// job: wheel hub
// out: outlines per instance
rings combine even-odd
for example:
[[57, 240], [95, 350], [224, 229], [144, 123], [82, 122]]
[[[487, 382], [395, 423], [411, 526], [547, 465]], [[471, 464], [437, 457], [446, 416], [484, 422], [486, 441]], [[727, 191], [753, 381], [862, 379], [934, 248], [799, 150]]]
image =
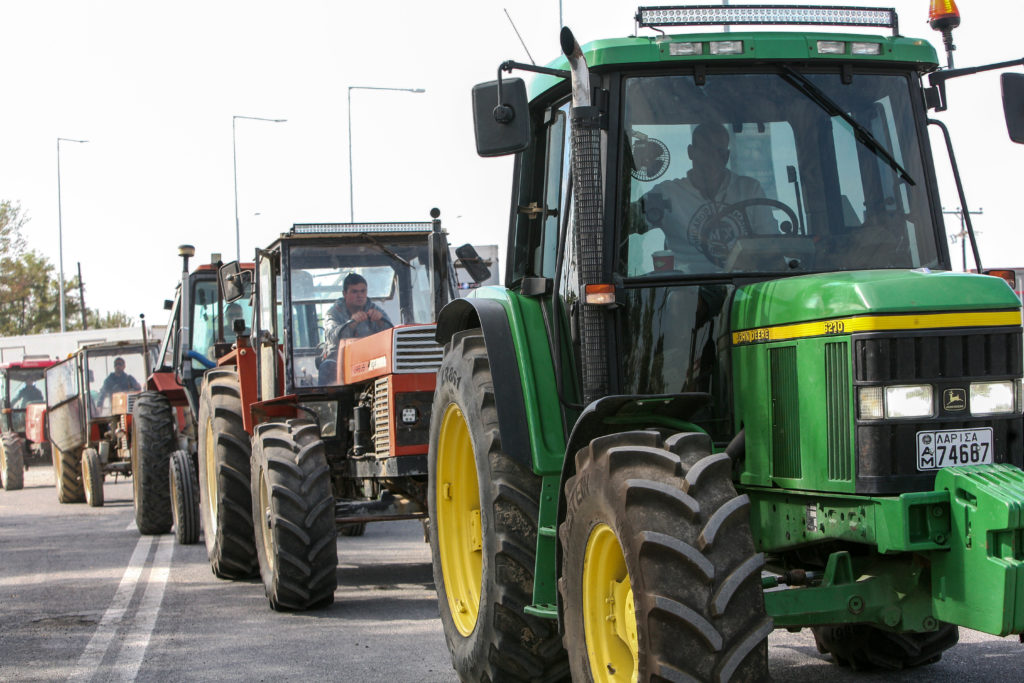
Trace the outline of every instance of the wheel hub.
[[639, 646], [633, 591], [623, 552], [614, 531], [606, 524], [601, 523], [594, 527], [588, 539], [584, 557], [582, 588], [583, 623], [591, 674], [596, 682], [634, 682], [638, 680]]

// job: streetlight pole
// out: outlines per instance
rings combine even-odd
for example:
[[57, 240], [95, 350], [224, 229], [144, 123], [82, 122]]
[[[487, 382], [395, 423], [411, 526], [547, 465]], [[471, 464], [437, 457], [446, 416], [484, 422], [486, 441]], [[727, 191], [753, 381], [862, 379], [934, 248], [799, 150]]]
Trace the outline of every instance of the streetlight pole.
[[966, 227], [966, 218], [965, 214], [976, 215], [983, 214], [983, 207], [976, 211], [965, 210], [958, 206], [956, 209], [950, 210], [943, 209], [942, 214], [957, 215], [961, 225], [961, 231], [954, 236], [954, 238], [959, 238], [961, 242], [962, 252], [962, 270], [967, 273], [966, 262], [966, 246], [968, 234]]
[[58, 194], [58, 236], [59, 242], [58, 246], [59, 258], [59, 302], [60, 328], [61, 332], [66, 332], [66, 326], [65, 295], [64, 288], [63, 257], [62, 240], [62, 211], [61, 188], [60, 157], [60, 143], [63, 142], [87, 143], [87, 140], [70, 139], [57, 137], [57, 172]]
[[240, 262], [240, 230], [238, 206], [237, 179], [237, 155], [236, 132], [236, 120], [241, 119], [278, 123], [288, 121], [285, 119], [276, 119], [239, 115], [232, 115], [232, 122], [233, 165], [234, 191], [235, 214], [236, 232], [236, 259]]
[[349, 164], [350, 204], [350, 222], [354, 222], [354, 203], [353, 180], [352, 130], [351, 113], [351, 94], [353, 90], [376, 90], [402, 92], [407, 92], [419, 94], [426, 91], [421, 88], [400, 88], [368, 86], [348, 86], [348, 130]]

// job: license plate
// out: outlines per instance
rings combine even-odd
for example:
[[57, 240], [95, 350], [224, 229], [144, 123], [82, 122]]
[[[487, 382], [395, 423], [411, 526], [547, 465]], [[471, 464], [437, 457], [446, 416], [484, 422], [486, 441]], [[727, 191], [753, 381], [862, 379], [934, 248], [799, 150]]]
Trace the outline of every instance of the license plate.
[[993, 428], [982, 428], [980, 429], [968, 429], [925, 431], [917, 432], [917, 467], [919, 471], [933, 470], [948, 467], [982, 464], [991, 464], [993, 460]]

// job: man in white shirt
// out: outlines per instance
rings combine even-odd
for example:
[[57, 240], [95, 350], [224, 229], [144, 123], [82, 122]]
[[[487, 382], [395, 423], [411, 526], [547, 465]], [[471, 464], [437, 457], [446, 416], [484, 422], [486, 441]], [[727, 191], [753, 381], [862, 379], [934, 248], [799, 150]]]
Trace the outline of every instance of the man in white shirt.
[[748, 234], [761, 235], [779, 234], [769, 205], [755, 204], [722, 212], [726, 207], [745, 200], [766, 197], [761, 184], [754, 178], [738, 175], [726, 168], [730, 155], [728, 131], [720, 124], [702, 123], [694, 129], [692, 141], [687, 150], [692, 166], [684, 177], [659, 183], [643, 198], [647, 221], [652, 227], [661, 227], [665, 234], [665, 247], [675, 253], [677, 268], [688, 270], [686, 264], [698, 261], [722, 266], [737, 238]]

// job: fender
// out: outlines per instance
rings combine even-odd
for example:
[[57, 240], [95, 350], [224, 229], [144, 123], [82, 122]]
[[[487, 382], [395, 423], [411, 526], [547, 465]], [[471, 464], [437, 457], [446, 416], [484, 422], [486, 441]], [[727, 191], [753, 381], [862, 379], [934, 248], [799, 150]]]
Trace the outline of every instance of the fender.
[[529, 438], [526, 411], [520, 378], [520, 371], [508, 315], [505, 308], [497, 300], [480, 298], [454, 299], [445, 306], [438, 316], [435, 338], [438, 343], [445, 347], [455, 333], [478, 327], [482, 330], [492, 374], [502, 447], [509, 456], [524, 466], [531, 466], [533, 461]]

